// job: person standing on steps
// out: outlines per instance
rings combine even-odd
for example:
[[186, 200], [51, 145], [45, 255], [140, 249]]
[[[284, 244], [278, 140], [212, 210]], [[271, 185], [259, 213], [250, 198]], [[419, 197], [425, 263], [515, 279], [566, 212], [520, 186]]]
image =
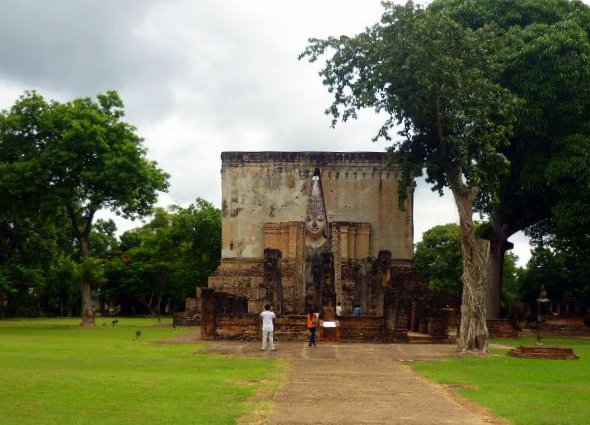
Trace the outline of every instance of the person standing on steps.
[[307, 327], [310, 332], [310, 336], [309, 347], [316, 346], [316, 331], [319, 324], [319, 314], [316, 309], [309, 309], [307, 316]]
[[264, 307], [264, 311], [260, 315], [262, 322], [262, 345], [260, 350], [264, 352], [269, 344], [271, 351], [276, 351], [274, 344], [273, 338], [274, 328], [274, 321], [276, 317], [275, 313], [271, 309], [271, 305], [267, 303]]

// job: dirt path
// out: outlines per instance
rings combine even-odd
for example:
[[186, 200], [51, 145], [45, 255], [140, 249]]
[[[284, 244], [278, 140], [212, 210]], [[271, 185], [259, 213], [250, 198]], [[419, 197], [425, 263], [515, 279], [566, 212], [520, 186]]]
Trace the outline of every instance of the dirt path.
[[274, 407], [270, 417], [265, 423], [273, 425], [334, 424], [344, 425], [371, 424], [395, 424], [414, 425], [447, 424], [476, 425], [504, 423], [473, 403], [461, 400], [450, 390], [430, 382], [413, 372], [407, 363], [416, 360], [444, 358], [454, 351], [453, 345], [372, 344], [339, 344], [329, 343], [319, 344], [317, 348], [309, 348], [304, 342], [289, 342], [277, 343], [277, 352], [259, 352], [259, 342], [218, 341], [211, 344], [207, 351], [252, 357], [278, 357], [287, 358], [291, 366], [285, 385], [278, 390], [274, 397]]

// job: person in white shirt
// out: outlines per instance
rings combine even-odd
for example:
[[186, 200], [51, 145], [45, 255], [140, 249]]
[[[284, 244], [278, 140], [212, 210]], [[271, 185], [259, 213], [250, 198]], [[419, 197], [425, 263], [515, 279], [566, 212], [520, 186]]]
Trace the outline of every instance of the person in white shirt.
[[259, 350], [264, 351], [267, 349], [267, 345], [270, 345], [270, 351], [276, 351], [273, 340], [274, 324], [274, 320], [276, 317], [275, 313], [271, 309], [271, 304], [265, 304], [264, 309], [265, 309], [260, 315], [262, 322], [262, 346]]
[[336, 316], [338, 317], [342, 316], [342, 307], [340, 302], [338, 302], [336, 308]]

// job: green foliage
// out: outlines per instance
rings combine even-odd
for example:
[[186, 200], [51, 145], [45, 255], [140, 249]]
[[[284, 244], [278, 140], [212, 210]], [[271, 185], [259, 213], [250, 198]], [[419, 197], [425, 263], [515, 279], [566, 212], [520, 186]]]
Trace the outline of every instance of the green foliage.
[[177, 310], [184, 309], [185, 297], [194, 296], [196, 287], [206, 285], [208, 277], [218, 266], [221, 250], [221, 212], [206, 200], [198, 199], [186, 208], [175, 206], [168, 209], [156, 208], [152, 220], [144, 226], [125, 232], [118, 241], [115, 235], [116, 229], [112, 221], [98, 220], [89, 238], [91, 255], [85, 269], [81, 266], [79, 252], [75, 252], [70, 227], [66, 220], [59, 228], [50, 223], [40, 224], [26, 220], [17, 226], [5, 220], [0, 236], [0, 316], [26, 315], [71, 316], [80, 314], [80, 283], [85, 280], [92, 283], [94, 298], [100, 301], [100, 307], [110, 307], [108, 314], [120, 306], [124, 314], [150, 314], [157, 316], [165, 312], [167, 306]]
[[495, 36], [486, 41], [486, 49], [490, 49], [498, 64], [497, 82], [520, 99], [520, 107], [515, 110], [515, 122], [509, 144], [502, 151], [510, 163], [509, 172], [502, 180], [496, 199], [486, 208], [495, 213], [496, 229], [501, 229], [508, 236], [527, 227], [549, 219], [553, 228], [552, 232], [559, 230], [588, 228], [587, 214], [579, 214], [589, 202], [588, 188], [590, 180], [588, 173], [590, 161], [587, 147], [590, 105], [590, 9], [579, 1], [546, 0], [540, 1], [518, 0], [479, 1], [471, 0], [436, 1], [431, 5], [461, 25], [477, 31], [486, 27], [493, 29]]
[[167, 211], [163, 209], [156, 209], [153, 219], [142, 227], [124, 233], [121, 237], [120, 247], [111, 251], [105, 264], [108, 285], [103, 289], [103, 297], [111, 303], [121, 303], [125, 310], [137, 301], [152, 314], [159, 314], [162, 302], [171, 303], [178, 309], [183, 309], [185, 297], [194, 296], [196, 286], [206, 286], [208, 277], [218, 266], [221, 250], [221, 212], [206, 201], [200, 198], [186, 208], [174, 206]]
[[9, 210], [0, 210], [0, 316], [25, 315], [38, 315], [45, 310], [45, 294], [49, 291], [52, 284], [50, 277], [52, 271], [61, 256], [73, 255], [73, 247], [71, 241], [71, 232], [65, 217], [57, 217], [56, 222], [45, 222], [41, 217], [29, 217], [17, 214]]
[[462, 288], [461, 278], [463, 261], [462, 257], [461, 248], [460, 227], [456, 224], [451, 223], [449, 224], [436, 226], [423, 233], [422, 240], [416, 246], [414, 265], [419, 274], [428, 282], [429, 288], [439, 292], [461, 298]]
[[584, 252], [588, 251], [590, 230], [590, 220], [587, 211], [590, 200], [590, 138], [586, 135], [578, 134], [561, 139], [555, 148], [558, 151], [547, 166], [546, 173], [548, 184], [555, 189], [559, 196], [551, 206], [551, 215], [530, 231], [538, 238], [544, 235], [553, 240], [556, 246], [568, 247], [573, 250], [572, 254], [576, 255], [576, 250]]
[[[536, 360], [512, 358], [505, 355], [505, 350], [497, 350], [498, 354], [492, 356], [473, 358], [458, 357], [442, 361], [413, 363], [413, 368], [438, 383], [466, 387], [457, 391], [459, 395], [474, 401], [516, 425], [545, 424], [581, 424], [590, 423], [590, 411], [586, 408], [590, 400], [590, 388], [587, 383], [587, 377], [590, 372], [590, 348], [586, 340], [571, 338], [548, 338], [543, 338], [543, 343], [550, 346], [561, 346], [572, 347], [581, 359], [574, 361]], [[507, 340], [497, 341], [505, 345], [535, 345], [534, 337], [527, 340]]]
[[90, 254], [95, 257], [104, 257], [108, 252], [116, 247], [118, 243], [116, 235], [116, 226], [113, 220], [106, 220], [98, 219], [95, 224], [89, 238]]
[[38, 267], [16, 264], [12, 264], [4, 267], [0, 272], [2, 276], [0, 286], [6, 291], [5, 293], [12, 302], [11, 306], [13, 311], [9, 313], [17, 314], [21, 314], [25, 316], [39, 316], [39, 308], [38, 301], [46, 283], [43, 270]]
[[[587, 147], [590, 123], [590, 9], [581, 2], [564, 0], [435, 0], [423, 9], [410, 2], [399, 6], [387, 1], [381, 22], [353, 37], [341, 36], [323, 40], [313, 39], [301, 56], [313, 62], [326, 53], [330, 55], [320, 73], [334, 100], [327, 112], [335, 122], [355, 117], [360, 108], [371, 108], [389, 115], [376, 136], [390, 139], [394, 125], [402, 125], [401, 140], [393, 140], [391, 151], [402, 166], [400, 206], [424, 168], [434, 191], [450, 186], [462, 216], [464, 249], [470, 246], [468, 222], [474, 209], [490, 214], [490, 227], [479, 234], [502, 248], [512, 234], [544, 221], [550, 234], [568, 234], [571, 241], [587, 238], [590, 233], [589, 220], [585, 211], [590, 201], [590, 151]], [[471, 266], [466, 277], [477, 276], [477, 267]], [[466, 194], [477, 196], [474, 204]], [[480, 258], [472, 253], [465, 260]], [[487, 281], [494, 287], [501, 283]]]
[[177, 247], [183, 263], [179, 269], [179, 279], [184, 282], [193, 290], [197, 286], [206, 286], [208, 277], [218, 266], [221, 253], [221, 212], [210, 203], [202, 199], [198, 198], [195, 203], [184, 209], [179, 209], [174, 217], [170, 231], [172, 239]]
[[155, 163], [146, 159], [142, 139], [135, 134], [135, 128], [120, 120], [123, 116], [123, 103], [115, 91], [97, 95], [97, 101], [84, 97], [67, 103], [47, 102], [36, 92], [27, 92], [11, 108], [0, 115], [0, 159], [0, 186], [3, 192], [17, 199], [34, 201], [50, 210], [58, 206], [69, 206], [81, 210], [86, 216], [102, 208], [112, 209], [127, 217], [148, 213], [157, 196], [157, 191], [167, 189], [166, 174], [157, 168]]
[[[154, 344], [173, 335], [169, 320], [166, 326], [157, 326], [156, 320], [119, 318], [118, 326], [111, 326], [111, 320], [96, 319], [99, 326], [91, 330], [78, 327], [79, 320], [22, 320], [0, 321], [0, 378], [4, 384], [0, 387], [0, 423], [16, 425], [36, 423], [51, 424], [184, 424], [189, 423], [234, 424], [239, 416], [259, 406], [249, 403], [250, 397], [263, 387], [275, 388], [281, 371], [281, 362], [270, 359], [246, 359], [195, 353], [195, 344]], [[175, 331], [180, 335], [196, 330], [179, 328]], [[142, 331], [140, 339], [135, 337], [137, 329]]]
[[66, 256], [57, 257], [47, 275], [47, 284], [41, 299], [41, 305], [46, 316], [57, 316], [61, 317], [70, 316], [79, 316], [80, 312], [80, 292], [79, 287], [81, 280], [81, 268], [79, 263]]
[[[437, 0], [423, 10], [411, 2], [401, 5], [387, 3], [380, 23], [353, 37], [341, 36], [323, 40], [313, 39], [301, 56], [315, 62], [323, 54], [333, 52], [321, 73], [324, 83], [334, 95], [334, 102], [326, 112], [333, 116], [333, 125], [339, 119], [356, 118], [357, 109], [368, 107], [391, 114], [377, 135], [388, 138], [394, 124], [402, 123], [404, 140], [394, 142], [393, 149], [404, 164], [405, 187], [412, 187], [412, 175], [419, 175], [423, 166], [436, 189], [447, 185], [443, 171], [450, 166], [459, 166], [466, 177], [469, 185], [480, 188], [479, 208], [500, 212], [514, 232], [536, 222], [550, 214], [551, 207], [558, 197], [566, 203], [572, 200], [564, 191], [575, 188], [566, 181], [574, 179], [587, 181], [588, 160], [577, 160], [571, 149], [572, 137], [587, 140], [590, 105], [590, 9], [579, 1], [547, 0], [540, 1], [518, 0], [481, 1], [471, 0]], [[548, 192], [546, 185], [557, 180], [552, 169], [561, 171], [564, 186]], [[581, 158], [588, 157], [585, 149]]]
[[518, 257], [513, 252], [507, 252], [504, 257], [502, 283], [502, 306], [507, 310], [512, 303], [523, 301], [524, 297], [524, 291], [523, 287], [524, 283], [524, 277], [527, 271], [527, 270], [517, 266]]
[[560, 300], [567, 298], [582, 301], [587, 300], [590, 295], [590, 251], [567, 246], [537, 241], [528, 264], [527, 270], [523, 277], [523, 298], [532, 301], [538, 297], [540, 285], [544, 285], [547, 290], [549, 299]]
[[[423, 233], [422, 240], [416, 244], [414, 263], [415, 268], [431, 289], [444, 294], [451, 295], [460, 300], [462, 292], [461, 274], [463, 265], [460, 231], [460, 226], [454, 223], [442, 225], [437, 225]], [[504, 307], [508, 307], [510, 303], [522, 300], [523, 295], [522, 281], [525, 271], [516, 266], [518, 258], [514, 253], [507, 253], [504, 259], [503, 270], [503, 282], [502, 291]]]
[[[502, 64], [488, 42], [497, 38], [496, 28], [485, 26], [476, 29], [460, 24], [436, 6], [446, 3], [436, 2], [423, 9], [411, 2], [401, 5], [385, 2], [381, 22], [353, 37], [331, 37], [325, 40], [311, 39], [310, 44], [301, 56], [313, 61], [329, 51], [332, 55], [320, 73], [324, 78], [323, 82], [334, 95], [334, 100], [327, 112], [333, 116], [333, 122], [355, 117], [358, 109], [367, 107], [386, 112], [388, 116], [377, 135], [393, 142], [390, 150], [401, 169], [398, 200], [401, 208], [415, 184], [415, 177], [426, 171], [426, 181], [442, 194], [442, 187], [450, 187], [460, 216], [462, 249], [466, 254], [463, 259], [465, 271], [462, 276], [466, 296], [462, 308], [462, 328], [458, 342], [460, 351], [487, 351], [487, 334], [484, 313], [487, 262], [482, 244], [472, 232], [472, 217], [477, 204], [482, 208], [491, 206], [511, 165], [502, 151], [508, 146], [521, 100], [498, 82]], [[399, 139], [392, 139], [390, 131], [400, 125]]]

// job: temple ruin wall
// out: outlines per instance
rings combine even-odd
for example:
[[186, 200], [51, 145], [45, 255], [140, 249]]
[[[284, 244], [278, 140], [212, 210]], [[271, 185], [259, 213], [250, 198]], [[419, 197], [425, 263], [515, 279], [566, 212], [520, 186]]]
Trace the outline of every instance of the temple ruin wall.
[[[291, 227], [304, 220], [310, 189], [311, 176], [317, 167], [320, 171], [327, 215], [329, 223], [367, 223], [370, 227], [370, 239], [366, 230], [355, 230], [358, 239], [351, 237], [346, 240], [353, 244], [357, 239], [360, 247], [348, 246], [339, 247], [343, 254], [365, 251], [362, 246], [368, 244], [368, 254], [375, 257], [380, 250], [390, 250], [394, 259], [409, 260], [413, 258], [413, 241], [412, 198], [408, 199], [404, 212], [398, 208], [398, 166], [388, 166], [387, 154], [378, 152], [328, 153], [302, 152], [223, 152], [222, 157], [222, 259], [262, 258], [265, 247], [264, 227], [276, 223], [292, 223]], [[276, 240], [289, 245], [296, 251], [300, 241], [292, 235], [298, 234], [293, 230], [276, 228]]]

